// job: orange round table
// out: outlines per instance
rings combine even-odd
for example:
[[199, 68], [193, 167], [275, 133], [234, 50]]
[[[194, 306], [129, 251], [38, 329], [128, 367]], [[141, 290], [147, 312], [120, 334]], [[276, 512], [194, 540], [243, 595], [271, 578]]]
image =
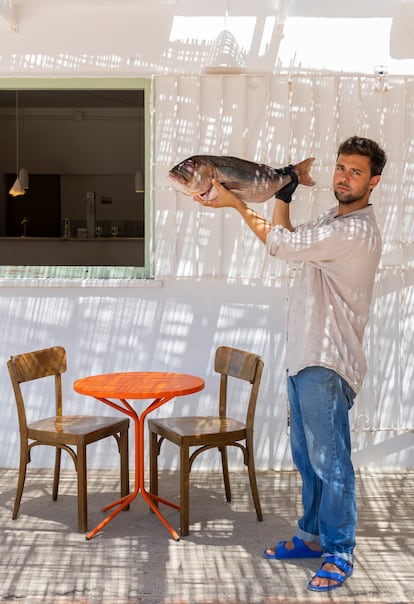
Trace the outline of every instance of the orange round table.
[[[144, 422], [147, 415], [173, 398], [197, 392], [204, 388], [205, 383], [202, 378], [188, 374], [168, 372], [154, 372], [125, 372], [104, 374], [85, 377], [75, 381], [73, 387], [76, 392], [92, 397], [127, 415], [133, 420], [135, 433], [135, 490], [128, 495], [105, 506], [101, 511], [106, 511], [116, 507], [101, 523], [86, 535], [86, 540], [90, 539], [133, 501], [140, 491], [144, 499], [159, 518], [175, 540], [179, 541], [179, 535], [171, 526], [160, 512], [154, 501], [179, 509], [177, 505], [152, 494], [145, 489], [144, 478]], [[153, 399], [146, 407], [140, 416], [127, 399], [135, 400], [140, 399]]]

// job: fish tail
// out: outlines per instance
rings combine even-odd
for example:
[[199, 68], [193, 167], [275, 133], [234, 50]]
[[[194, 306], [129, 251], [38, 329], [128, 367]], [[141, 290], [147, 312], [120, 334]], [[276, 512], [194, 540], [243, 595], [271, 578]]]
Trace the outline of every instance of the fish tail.
[[300, 162], [293, 167], [297, 175], [299, 180], [299, 184], [306, 186], [313, 186], [316, 184], [312, 177], [310, 173], [311, 168], [316, 158], [312, 157], [304, 160]]

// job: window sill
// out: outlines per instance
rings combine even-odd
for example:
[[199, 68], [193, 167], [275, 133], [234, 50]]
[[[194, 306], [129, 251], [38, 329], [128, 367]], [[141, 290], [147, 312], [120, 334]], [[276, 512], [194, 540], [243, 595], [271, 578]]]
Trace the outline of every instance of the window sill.
[[72, 279], [66, 278], [37, 278], [0, 278], [0, 288], [13, 287], [47, 287], [70, 288], [159, 288], [163, 287], [163, 281], [159, 279], [146, 279], [142, 278], [130, 279], [82, 279], [76, 278]]

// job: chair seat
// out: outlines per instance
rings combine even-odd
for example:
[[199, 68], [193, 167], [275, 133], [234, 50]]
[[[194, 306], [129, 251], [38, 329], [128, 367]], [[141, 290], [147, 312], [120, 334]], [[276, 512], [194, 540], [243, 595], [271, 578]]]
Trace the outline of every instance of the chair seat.
[[170, 439], [175, 443], [184, 438], [190, 446], [199, 444], [206, 441], [213, 442], [216, 437], [222, 442], [224, 438], [230, 442], [241, 440], [246, 437], [246, 431], [245, 424], [238, 420], [230, 418], [222, 418], [214, 416], [192, 416], [188, 417], [175, 417], [154, 419], [148, 420], [152, 427], [156, 427], [159, 434]]
[[46, 434], [55, 442], [71, 444], [76, 444], [80, 437], [87, 436], [87, 442], [93, 442], [102, 438], [107, 434], [112, 435], [116, 431], [120, 430], [125, 427], [126, 419], [118, 417], [70, 415], [64, 416], [55, 416], [39, 420], [28, 424], [28, 437], [32, 439], [37, 439], [44, 440]]

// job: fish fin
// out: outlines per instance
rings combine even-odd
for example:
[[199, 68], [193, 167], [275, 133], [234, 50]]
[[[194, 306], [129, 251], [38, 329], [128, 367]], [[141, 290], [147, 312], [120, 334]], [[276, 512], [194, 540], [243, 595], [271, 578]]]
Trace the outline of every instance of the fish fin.
[[[222, 182], [219, 177], [219, 173], [216, 167], [213, 167], [212, 176], [215, 179], [220, 182], [221, 185], [228, 190], [234, 191], [235, 192], [239, 192], [241, 191], [240, 187], [240, 183], [236, 181], [228, 181]], [[231, 160], [236, 158], [226, 157], [224, 158], [218, 158], [221, 159], [227, 159]]]
[[310, 173], [311, 168], [316, 158], [312, 157], [306, 159], [299, 163], [294, 166], [295, 171], [298, 176], [299, 180], [299, 184], [306, 186], [313, 186], [317, 183], [313, 179]]
[[223, 187], [224, 187], [229, 190], [234, 192], [238, 192], [241, 193], [240, 182], [236, 181], [226, 181], [225, 183], [221, 183]]

